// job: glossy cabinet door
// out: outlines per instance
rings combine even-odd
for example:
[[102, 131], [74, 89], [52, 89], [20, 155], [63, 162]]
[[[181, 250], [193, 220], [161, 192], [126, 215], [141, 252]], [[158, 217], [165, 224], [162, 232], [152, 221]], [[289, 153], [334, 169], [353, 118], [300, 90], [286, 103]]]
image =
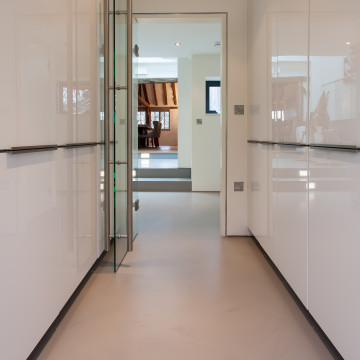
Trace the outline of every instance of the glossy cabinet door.
[[7, 194], [2, 199], [2, 225], [0, 233], [3, 248], [1, 253], [2, 315], [0, 330], [3, 342], [2, 352], [7, 359], [26, 358], [47, 330], [96, 259], [96, 188], [93, 184], [96, 178], [95, 149], [65, 149], [56, 151], [14, 155], [0, 154], [0, 173], [3, 184], [3, 192]]
[[[308, 12], [298, 12], [280, 13], [268, 15], [271, 20], [272, 44], [268, 47], [272, 49], [271, 60], [271, 86], [269, 90], [271, 93], [271, 139], [278, 142], [307, 143], [308, 138], [307, 134], [308, 130], [307, 113], [308, 75]], [[293, 34], [297, 34], [295, 42]]]
[[356, 153], [337, 152], [333, 151], [310, 150], [310, 181], [311, 187], [309, 197], [309, 304], [310, 312], [345, 359], [354, 360], [360, 358], [360, 345], [358, 337], [360, 330], [360, 314], [359, 307], [360, 291], [359, 284], [360, 264], [359, 260], [360, 246], [360, 155]]
[[273, 261], [276, 261], [276, 242], [274, 220], [276, 204], [275, 182], [274, 181], [277, 161], [276, 154], [273, 150], [273, 146], [256, 144], [248, 144], [249, 158], [249, 183], [248, 204], [249, 229]]
[[311, 86], [310, 93], [310, 143], [345, 145], [360, 145], [360, 124], [359, 120], [360, 112], [360, 79], [359, 75], [360, 67], [360, 51], [359, 47], [360, 37], [360, 3], [355, 0], [347, 0], [343, 1], [335, 0], [311, 0], [310, 29], [310, 82]]
[[[307, 122], [308, 52], [308, 23], [309, 1], [262, 0], [248, 1], [248, 73], [250, 78], [248, 92], [250, 107], [248, 117], [248, 139], [259, 140], [306, 143], [308, 127]], [[296, 33], [296, 41], [293, 40]]]
[[[268, 107], [268, 76], [269, 72], [268, 53], [268, 37], [272, 35], [272, 31], [268, 29], [268, 23], [262, 12], [259, 12], [258, 8], [253, 2], [249, 2], [248, 7], [249, 20], [248, 29], [248, 73], [251, 79], [248, 86], [248, 95], [250, 108], [248, 114], [248, 139], [261, 140], [270, 140], [268, 127], [270, 122], [269, 119], [270, 113]], [[259, 6], [261, 4], [255, 4]]]
[[276, 265], [305, 306], [307, 306], [307, 265], [308, 247], [307, 238], [308, 196], [308, 149], [305, 147], [296, 147], [280, 146], [278, 154], [277, 183], [277, 258]]

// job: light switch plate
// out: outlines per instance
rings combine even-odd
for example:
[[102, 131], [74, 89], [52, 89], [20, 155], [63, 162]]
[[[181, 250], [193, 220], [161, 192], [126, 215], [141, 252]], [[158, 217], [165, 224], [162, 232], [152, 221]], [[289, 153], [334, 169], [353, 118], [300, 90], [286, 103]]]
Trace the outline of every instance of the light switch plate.
[[244, 105], [234, 105], [234, 114], [237, 115], [244, 115], [244, 111], [245, 111]]
[[244, 191], [244, 182], [234, 182], [234, 191]]

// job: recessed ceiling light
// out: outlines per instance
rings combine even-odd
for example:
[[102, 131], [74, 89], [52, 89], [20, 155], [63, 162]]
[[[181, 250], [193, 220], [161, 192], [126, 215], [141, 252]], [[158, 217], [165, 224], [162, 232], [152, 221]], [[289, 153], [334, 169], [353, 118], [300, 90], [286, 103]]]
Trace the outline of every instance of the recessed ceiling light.
[[177, 42], [176, 41], [175, 46], [181, 46], [181, 43], [179, 42]]
[[350, 42], [346, 42], [346, 45], [350, 45], [351, 43]]

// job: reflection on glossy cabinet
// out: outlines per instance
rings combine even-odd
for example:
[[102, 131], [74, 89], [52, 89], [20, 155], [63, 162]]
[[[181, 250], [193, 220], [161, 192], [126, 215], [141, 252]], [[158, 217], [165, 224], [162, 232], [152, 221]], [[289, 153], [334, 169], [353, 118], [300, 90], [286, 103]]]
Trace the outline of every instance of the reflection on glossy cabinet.
[[360, 11], [358, 2], [354, 0], [336, 1], [311, 0], [310, 29], [310, 104], [310, 143], [346, 145], [360, 145], [360, 124], [358, 120], [360, 115], [360, 90], [360, 80], [359, 76], [360, 64], [360, 50], [359, 46], [360, 38]]
[[[306, 114], [307, 106], [308, 63], [307, 65], [308, 41], [308, 13], [304, 12], [286, 13], [270, 14], [269, 18], [274, 23], [271, 28], [272, 34], [271, 56], [271, 85], [271, 104], [272, 140], [282, 142], [307, 143], [307, 118]], [[297, 34], [297, 40], [293, 42], [293, 34]]]

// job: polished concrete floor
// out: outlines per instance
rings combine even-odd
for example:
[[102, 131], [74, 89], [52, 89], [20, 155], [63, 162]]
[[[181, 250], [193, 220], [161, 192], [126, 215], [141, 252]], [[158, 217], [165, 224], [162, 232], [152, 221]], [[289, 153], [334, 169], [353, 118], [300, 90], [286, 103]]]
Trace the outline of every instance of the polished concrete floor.
[[106, 259], [89, 281], [42, 353], [39, 359], [96, 360], [276, 360], [298, 360], [333, 359], [250, 238], [221, 238], [219, 234], [219, 195], [215, 193], [141, 193], [140, 233], [135, 242], [135, 251], [127, 255], [122, 266], [116, 274], [112, 274], [110, 259]]

